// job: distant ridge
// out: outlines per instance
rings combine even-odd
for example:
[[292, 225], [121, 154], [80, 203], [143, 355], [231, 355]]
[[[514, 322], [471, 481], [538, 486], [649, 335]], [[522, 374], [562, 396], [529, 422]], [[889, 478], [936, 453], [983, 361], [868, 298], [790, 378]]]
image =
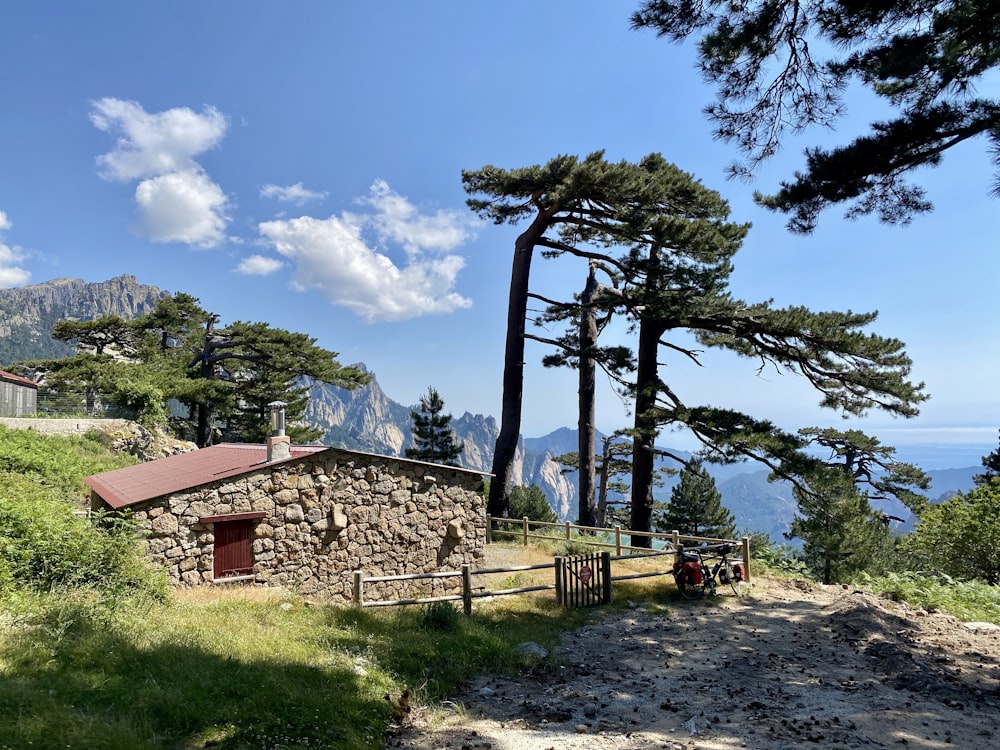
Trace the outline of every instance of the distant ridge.
[[104, 282], [89, 283], [79, 279], [60, 278], [33, 285], [0, 290], [0, 367], [18, 361], [32, 359], [54, 359], [73, 355], [73, 347], [50, 338], [54, 325], [63, 319], [86, 320], [108, 315], [116, 315], [126, 319], [132, 319], [152, 309], [156, 302], [167, 294], [156, 287], [140, 284], [134, 276], [124, 274]]

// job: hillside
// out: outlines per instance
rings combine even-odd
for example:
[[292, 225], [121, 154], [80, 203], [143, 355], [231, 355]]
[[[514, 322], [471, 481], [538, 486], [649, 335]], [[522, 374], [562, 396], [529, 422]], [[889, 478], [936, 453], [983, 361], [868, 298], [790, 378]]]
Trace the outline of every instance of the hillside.
[[128, 320], [149, 311], [166, 293], [155, 287], [140, 284], [135, 277], [125, 274], [104, 282], [88, 283], [78, 279], [61, 278], [34, 285], [0, 290], [0, 368], [13, 362], [31, 359], [61, 358], [73, 354], [72, 346], [51, 339], [54, 324], [63, 319], [88, 320], [107, 315], [117, 315]]

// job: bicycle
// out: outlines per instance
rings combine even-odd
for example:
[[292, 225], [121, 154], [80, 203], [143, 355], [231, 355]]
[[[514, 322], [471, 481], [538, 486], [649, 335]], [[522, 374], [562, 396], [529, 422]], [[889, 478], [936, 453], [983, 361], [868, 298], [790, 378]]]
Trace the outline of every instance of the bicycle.
[[[684, 598], [694, 600], [702, 598], [709, 589], [714, 596], [718, 594], [717, 584], [731, 587], [734, 593], [738, 596], [742, 593], [742, 585], [745, 575], [744, 563], [738, 559], [732, 560], [729, 556], [736, 547], [731, 544], [704, 545], [689, 550], [679, 547], [675, 561], [673, 572], [678, 590]], [[709, 564], [717, 555], [719, 559], [713, 566]]]

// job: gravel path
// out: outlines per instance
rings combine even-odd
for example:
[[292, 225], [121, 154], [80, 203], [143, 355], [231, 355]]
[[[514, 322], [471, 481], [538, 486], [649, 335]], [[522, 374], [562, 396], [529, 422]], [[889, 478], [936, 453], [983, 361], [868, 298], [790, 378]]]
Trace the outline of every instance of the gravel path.
[[386, 746], [414, 750], [559, 750], [634, 749], [691, 750], [821, 748], [1000, 748], [1000, 628], [965, 623], [946, 615], [921, 613], [865, 593], [788, 581], [759, 581], [748, 597], [721, 597], [703, 602], [672, 601], [595, 614], [594, 623], [566, 635], [555, 653], [515, 679], [481, 678], [453, 700], [435, 708], [418, 707], [405, 725], [394, 728], [386, 737]]

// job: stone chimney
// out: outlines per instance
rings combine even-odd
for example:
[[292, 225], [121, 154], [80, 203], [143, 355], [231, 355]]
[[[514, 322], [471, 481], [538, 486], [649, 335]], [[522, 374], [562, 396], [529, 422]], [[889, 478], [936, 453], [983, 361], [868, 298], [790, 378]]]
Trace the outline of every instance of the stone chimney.
[[270, 410], [270, 423], [271, 431], [266, 441], [267, 459], [268, 463], [289, 458], [291, 454], [290, 449], [290, 438], [285, 435], [285, 402], [275, 401], [268, 404]]

